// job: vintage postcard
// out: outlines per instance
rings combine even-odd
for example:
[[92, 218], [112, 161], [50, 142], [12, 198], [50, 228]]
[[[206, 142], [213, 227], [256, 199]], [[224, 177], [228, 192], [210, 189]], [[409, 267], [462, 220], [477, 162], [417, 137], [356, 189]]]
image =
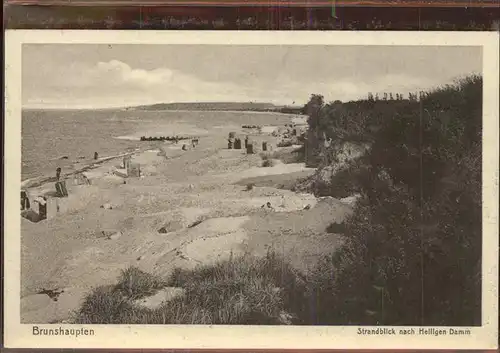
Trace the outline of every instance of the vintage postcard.
[[498, 305], [499, 34], [481, 32], [204, 32], [11, 30], [6, 32], [5, 198], [4, 202], [5, 268], [5, 346], [28, 348], [232, 348], [261, 349], [408, 348], [493, 349], [498, 345]]

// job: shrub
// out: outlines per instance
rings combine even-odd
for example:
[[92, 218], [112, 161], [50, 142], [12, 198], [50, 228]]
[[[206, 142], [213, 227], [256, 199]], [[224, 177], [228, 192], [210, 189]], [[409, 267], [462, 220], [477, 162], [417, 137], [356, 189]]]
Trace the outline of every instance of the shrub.
[[345, 232], [345, 225], [342, 223], [332, 223], [326, 228], [327, 233], [331, 233], [342, 234]]
[[274, 160], [275, 159], [279, 160], [286, 164], [295, 163], [299, 163], [304, 162], [305, 150], [304, 146], [301, 147], [290, 151], [283, 150], [277, 151], [272, 152], [271, 156]]
[[[311, 276], [310, 294], [318, 308], [331, 308], [319, 311], [311, 322], [318, 324], [450, 325], [481, 325], [481, 256], [482, 238], [481, 177], [482, 78], [478, 76], [471, 76], [452, 84], [435, 90], [423, 96], [420, 100], [376, 101], [362, 101], [333, 105], [329, 104], [315, 110], [310, 120], [310, 135], [317, 136], [317, 131], [325, 131], [327, 137], [339, 141], [364, 140], [372, 143], [372, 148], [359, 165], [344, 169], [334, 175], [329, 185], [313, 182], [309, 184], [317, 192], [339, 197], [339, 187], [352, 191], [359, 190], [363, 197], [358, 203], [353, 216], [345, 222], [345, 242], [341, 250], [322, 260]], [[320, 149], [320, 139], [308, 139], [308, 147]]]
[[310, 187], [311, 191], [317, 196], [330, 196], [338, 198], [344, 198], [357, 193], [361, 193], [365, 190], [370, 190], [371, 184], [370, 175], [371, 171], [369, 169], [364, 163], [364, 159], [360, 159], [349, 161], [346, 165], [342, 167], [337, 171], [334, 164], [332, 169], [329, 165], [316, 174]]
[[277, 143], [277, 147], [289, 147], [293, 145], [293, 142], [290, 140], [283, 140]]
[[154, 294], [158, 290], [165, 286], [165, 281], [158, 277], [142, 271], [135, 267], [130, 267], [122, 271], [115, 289], [118, 292], [131, 299], [137, 299]]
[[[420, 268], [421, 240], [419, 231], [412, 226], [412, 221], [415, 216], [408, 195], [402, 190], [389, 199], [381, 200], [376, 204], [363, 200], [356, 209], [355, 215], [345, 222], [345, 242], [340, 251], [324, 261], [316, 273], [321, 274], [324, 267], [334, 269], [333, 276], [329, 279], [321, 275], [317, 281], [316, 295], [319, 306], [333, 308], [318, 315], [318, 321], [323, 324], [386, 324], [399, 325], [419, 323], [420, 310], [408, 306], [408, 302], [418, 307], [421, 291], [419, 278], [421, 274]], [[386, 299], [382, 308], [382, 294]]]
[[262, 154], [261, 153], [262, 163], [262, 167], [271, 167], [275, 165], [274, 161], [268, 156], [270, 155]]
[[264, 159], [262, 163], [262, 167], [270, 167], [274, 166], [273, 160], [269, 159]]

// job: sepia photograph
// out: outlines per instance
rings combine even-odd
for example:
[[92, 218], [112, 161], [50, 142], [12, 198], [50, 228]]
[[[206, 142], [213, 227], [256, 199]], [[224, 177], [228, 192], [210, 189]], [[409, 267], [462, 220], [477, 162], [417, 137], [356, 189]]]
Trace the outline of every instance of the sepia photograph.
[[257, 326], [268, 327], [266, 335], [272, 337], [273, 327], [294, 328], [295, 332], [325, 328], [351, 328], [351, 340], [397, 337], [400, 343], [442, 339], [450, 344], [497, 345], [498, 321], [498, 243], [498, 203], [487, 201], [498, 193], [498, 58], [485, 70], [487, 50], [498, 45], [498, 37], [469, 32], [461, 45], [457, 35], [432, 41], [400, 39], [395, 45], [389, 35], [366, 34], [355, 40], [353, 34], [343, 34], [344, 40], [316, 32], [314, 44], [282, 34], [244, 34], [250, 43], [231, 33], [220, 34], [164, 36], [164, 41], [142, 41], [124, 33], [114, 41], [108, 32], [103, 38], [83, 41], [81, 35], [44, 41], [41, 34], [31, 41], [18, 41], [13, 51], [20, 55], [6, 99], [8, 104], [18, 104], [5, 115], [12, 125], [8, 165], [19, 164], [5, 173], [14, 230], [5, 240], [17, 288], [6, 301], [21, 326], [29, 326], [24, 337], [33, 344], [66, 337], [95, 340], [101, 327], [152, 327], [165, 330], [181, 325], [221, 329], [219, 336], [234, 325], [240, 334]]

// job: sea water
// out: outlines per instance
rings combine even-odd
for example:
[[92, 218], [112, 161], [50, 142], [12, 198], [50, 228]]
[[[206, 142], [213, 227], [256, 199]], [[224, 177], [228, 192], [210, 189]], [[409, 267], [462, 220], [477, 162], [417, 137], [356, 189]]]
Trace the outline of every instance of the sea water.
[[93, 163], [94, 152], [98, 152], [100, 158], [121, 154], [152, 143], [139, 141], [141, 136], [182, 136], [201, 137], [205, 135], [216, 133], [223, 135], [232, 130], [239, 131], [244, 124], [271, 125], [289, 123], [291, 116], [286, 114], [218, 111], [148, 111], [126, 110], [24, 110], [22, 114], [22, 180], [55, 174], [56, 167], [61, 167], [64, 174]]

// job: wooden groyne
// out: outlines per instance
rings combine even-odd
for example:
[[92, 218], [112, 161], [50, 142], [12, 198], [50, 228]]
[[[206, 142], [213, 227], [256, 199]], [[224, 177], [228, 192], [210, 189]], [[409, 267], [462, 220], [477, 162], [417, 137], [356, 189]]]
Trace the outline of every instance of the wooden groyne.
[[242, 125], [242, 128], [247, 129], [260, 129], [263, 127], [259, 125]]
[[151, 137], [141, 136], [140, 141], [178, 141], [191, 139], [190, 137], [174, 136], [157, 136]]

